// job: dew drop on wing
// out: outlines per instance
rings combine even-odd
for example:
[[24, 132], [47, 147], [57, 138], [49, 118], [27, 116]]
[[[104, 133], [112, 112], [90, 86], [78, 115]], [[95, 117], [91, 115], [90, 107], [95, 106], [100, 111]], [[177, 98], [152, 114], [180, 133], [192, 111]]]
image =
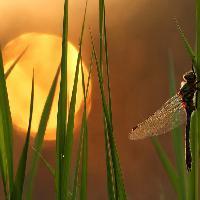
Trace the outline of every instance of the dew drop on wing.
[[184, 124], [186, 121], [186, 113], [182, 103], [181, 95], [177, 94], [171, 98], [158, 110], [151, 116], [148, 118], [143, 122], [134, 127], [129, 135], [129, 139], [134, 140], [143, 139], [149, 137], [160, 135], [164, 134], [177, 127], [180, 125]]

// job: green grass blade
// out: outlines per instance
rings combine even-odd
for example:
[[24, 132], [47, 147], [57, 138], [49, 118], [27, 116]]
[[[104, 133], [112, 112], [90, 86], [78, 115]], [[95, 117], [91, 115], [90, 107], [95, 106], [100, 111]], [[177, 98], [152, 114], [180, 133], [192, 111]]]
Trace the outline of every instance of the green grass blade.
[[21, 53], [20, 55], [19, 53], [19, 55], [12, 64], [6, 72], [5, 75], [6, 80], [10, 74], [13, 70], [16, 65], [23, 56], [27, 50], [28, 48], [27, 46]]
[[[8, 190], [7, 186], [8, 178], [7, 168], [8, 169], [7, 165], [7, 161], [6, 154], [5, 145], [3, 128], [4, 127], [0, 126], [0, 165], [1, 173], [4, 189], [4, 190], [5, 199], [8, 199], [8, 193], [7, 188]], [[2, 124], [2, 116], [0, 113], [0, 121]]]
[[176, 191], [178, 192], [179, 191], [178, 178], [177, 174], [170, 161], [168, 158], [167, 154], [166, 153], [156, 138], [151, 138], [151, 141], [154, 146], [155, 149], [164, 168], [167, 173], [168, 176], [172, 185], [175, 190]]
[[87, 7], [87, 1], [86, 4], [83, 21], [82, 26], [81, 34], [80, 37], [79, 50], [76, 67], [74, 79], [74, 82], [72, 92], [70, 103], [69, 112], [68, 118], [67, 129], [65, 144], [63, 162], [63, 173], [62, 180], [63, 190], [62, 194], [65, 196], [67, 196], [67, 192], [69, 189], [69, 185], [70, 169], [71, 157], [73, 141], [74, 123], [75, 115], [75, 111], [76, 99], [78, 82], [79, 68], [80, 63], [81, 59], [82, 46], [83, 36], [85, 26], [85, 22]]
[[[6, 184], [7, 180], [6, 176], [7, 176], [6, 174], [7, 164], [5, 156], [5, 145], [3, 141], [4, 140], [1, 134], [0, 135], [1, 135], [0, 138], [1, 138], [0, 141], [1, 141], [0, 148], [0, 168], [2, 176], [2, 179], [4, 187], [4, 193], [6, 198], [8, 198], [7, 188]], [[6, 72], [5, 75], [5, 79], [7, 79], [11, 73], [18, 62], [22, 57], [26, 51], [28, 47], [26, 48], [25, 48], [12, 64]], [[3, 132], [3, 130], [0, 130], [0, 132]]]
[[185, 48], [187, 51], [193, 63], [196, 63], [195, 59], [195, 55], [192, 48], [191, 47], [186, 37], [185, 36], [185, 35], [179, 23], [178, 24], [178, 20], [175, 18], [174, 20], [176, 24], [178, 30], [180, 34], [180, 36], [183, 41]]
[[[200, 1], [198, 0], [196, 0], [196, 65], [197, 75], [198, 80], [200, 80]], [[199, 100], [198, 102], [200, 102]], [[199, 113], [199, 110], [198, 111]]]
[[[84, 97], [84, 110], [82, 118], [82, 122], [81, 127], [80, 136], [78, 148], [78, 153], [75, 168], [74, 182], [73, 187], [72, 200], [74, 200], [78, 198], [77, 193], [78, 189], [79, 177], [79, 173], [81, 166], [81, 158], [86, 156], [82, 156], [83, 152], [83, 146], [84, 129], [86, 121], [86, 116], [85, 114], [87, 113], [85, 107], [86, 103], [85, 96], [86, 94], [86, 100], [87, 98], [89, 87], [91, 77], [91, 73], [93, 62], [93, 56], [91, 56], [91, 61], [89, 69], [89, 73], [87, 82], [86, 91], [85, 88], [85, 83], [83, 81], [84, 79], [83, 70], [81, 67], [82, 71], [82, 83], [83, 91], [85, 92]], [[86, 167], [84, 167], [84, 170], [82, 169], [82, 173], [84, 171], [85, 173], [86, 175]], [[87, 156], [87, 153], [84, 149], [84, 152]], [[85, 196], [86, 195], [81, 195], [81, 197]], [[82, 182], [81, 186], [84, 184]], [[82, 178], [85, 180], [85, 177]], [[84, 144], [84, 145], [88, 145], [86, 144]], [[84, 165], [86, 165], [85, 162]], [[86, 158], [85, 160], [87, 160]], [[81, 181], [83, 182], [85, 181]], [[82, 164], [83, 166], [83, 163]], [[82, 190], [83, 192], [83, 189]], [[86, 192], [86, 189], [85, 190]]]
[[83, 143], [83, 120], [82, 118], [82, 123], [81, 127], [80, 136], [78, 148], [78, 153], [75, 167], [75, 171], [74, 180], [73, 187], [72, 192], [73, 190], [72, 196], [72, 200], [74, 200], [78, 199], [78, 191], [79, 177], [79, 173], [81, 166], [82, 149]]
[[2, 148], [0, 151], [0, 169], [3, 185], [5, 199], [8, 199], [7, 187], [6, 186], [7, 181], [5, 169], [6, 169], [6, 167], [2, 157], [3, 153], [2, 155]]
[[67, 133], [66, 138], [64, 151], [63, 158], [63, 176], [62, 180], [63, 188], [63, 192], [62, 194], [66, 196], [67, 194], [67, 189], [69, 186], [69, 179], [70, 169], [71, 157], [73, 141], [74, 120], [75, 116], [75, 109], [76, 101], [77, 87], [78, 81], [79, 67], [79, 63], [78, 61], [78, 65], [76, 68], [75, 76], [74, 80], [74, 84], [70, 103], [68, 120], [67, 127]]
[[107, 130], [108, 128], [107, 129], [106, 115], [108, 120], [108, 117], [110, 121], [109, 115], [107, 113], [105, 100], [104, 93], [103, 82], [101, 76], [101, 70], [99, 69], [99, 65], [97, 57], [96, 52], [94, 45], [94, 40], [91, 32], [90, 30], [90, 34], [92, 46], [94, 57], [96, 63], [98, 75], [98, 77], [100, 89], [102, 101], [102, 105], [105, 117], [104, 122], [104, 136], [105, 140], [106, 158], [107, 176], [107, 181], [108, 195], [110, 199], [114, 199], [116, 198], [117, 188], [116, 177], [114, 173], [113, 166], [113, 162], [110, 149], [110, 145], [109, 138]]
[[15, 179], [14, 188], [12, 195], [12, 200], [21, 200], [22, 198], [23, 188], [25, 176], [26, 166], [28, 150], [30, 137], [31, 127], [32, 118], [33, 110], [34, 92], [34, 74], [33, 72], [32, 85], [31, 95], [30, 108], [29, 123], [28, 127], [27, 134], [25, 142], [22, 153], [20, 158], [18, 167]]
[[[110, 117], [106, 102], [105, 97], [105, 95], [103, 85], [102, 71], [99, 66], [99, 65], [95, 51], [93, 40], [92, 39], [92, 43], [94, 54], [95, 59], [97, 67], [98, 76], [100, 89], [102, 101], [102, 105], [105, 118], [106, 122], [106, 133], [107, 133], [109, 138], [108, 142], [110, 146], [111, 150], [111, 158], [108, 162], [113, 164], [114, 174], [114, 175], [116, 182], [115, 181], [116, 185], [116, 194], [112, 195], [111, 193], [111, 196], [116, 196], [116, 198], [125, 199], [126, 199], [126, 194], [122, 178], [122, 175], [119, 162], [118, 154], [116, 148], [113, 134], [113, 130], [112, 125], [110, 121]], [[112, 181], [113, 180], [108, 181], [111, 183]], [[105, 137], [107, 140], [106, 134]]]
[[108, 198], [111, 200], [115, 200], [116, 198], [116, 191], [117, 189], [116, 184], [116, 180], [115, 178], [113, 166], [111, 154], [110, 145], [109, 139], [106, 127], [106, 120], [104, 120], [104, 132], [105, 144], [106, 160], [107, 177], [107, 182]]
[[[60, 67], [59, 67], [56, 73], [55, 77], [53, 81], [48, 95], [44, 106], [40, 121], [36, 137], [35, 138], [33, 148], [37, 150], [37, 152], [40, 152], [42, 147], [44, 137], [48, 121], [53, 101], [56, 88], [60, 70]], [[39, 156], [38, 158], [38, 153], [34, 152], [32, 158], [29, 172], [28, 176], [27, 189], [27, 199], [31, 199], [32, 192], [34, 180], [34, 178], [36, 174], [38, 164]]]
[[47, 168], [52, 176], [55, 177], [55, 170], [54, 169], [47, 160], [43, 157], [41, 153], [37, 151], [33, 146], [32, 148], [33, 150], [38, 156]]
[[[99, 0], [99, 67], [101, 71], [101, 74], [103, 74], [103, 65], [102, 67], [103, 61], [103, 27], [104, 11], [104, 0]], [[101, 77], [102, 79], [103, 82], [103, 76]]]
[[86, 115], [86, 111], [84, 111], [83, 129], [83, 148], [82, 165], [82, 173], [81, 180], [80, 195], [80, 199], [85, 200], [87, 199], [87, 174], [88, 158], [88, 132]]
[[[200, 122], [200, 106], [199, 108], [200, 102], [200, 96], [198, 91], [197, 94], [197, 112], [192, 119], [192, 130], [191, 136], [192, 134], [191, 142], [192, 140], [193, 158], [193, 167], [192, 171], [193, 174], [192, 179], [194, 187], [194, 198], [192, 199], [198, 200], [199, 198], [199, 142], [200, 136], [199, 138]], [[197, 79], [199, 82], [200, 78], [200, 1], [198, 0], [196, 0], [196, 61], [195, 65], [197, 74]], [[194, 122], [194, 126], [193, 124]]]
[[[70, 103], [68, 120], [67, 127], [67, 131], [65, 145], [63, 157], [63, 179], [62, 177], [63, 190], [64, 190], [62, 194], [66, 196], [67, 194], [67, 190], [69, 186], [69, 179], [70, 169], [71, 157], [73, 141], [74, 120], [75, 116], [75, 112], [76, 98], [77, 90], [78, 78], [79, 70], [80, 56], [78, 56], [77, 64], [75, 74], [74, 82], [71, 99]], [[80, 50], [79, 53], [80, 55]]]
[[[83, 121], [83, 141], [82, 158], [82, 173], [81, 180], [80, 195], [80, 199], [85, 200], [87, 199], [87, 174], [88, 156], [88, 135], [87, 118], [87, 111], [86, 107], [87, 93], [89, 86], [90, 79], [88, 79], [87, 89], [85, 89], [85, 80], [83, 68], [82, 62], [82, 58], [81, 60], [81, 64], [82, 80], [82, 84], [84, 100], [84, 104]], [[88, 78], [90, 78], [90, 73], [89, 76]], [[91, 74], [91, 69], [90, 72]]]
[[190, 139], [191, 143], [192, 159], [192, 170], [188, 175], [188, 187], [189, 199], [196, 199], [196, 189], [197, 191], [196, 185], [199, 185], [195, 182], [198, 182], [198, 177], [196, 177], [196, 172], [198, 165], [198, 156], [199, 156], [197, 151], [197, 147], [195, 139], [197, 133], [198, 119], [197, 112], [196, 112], [192, 115], [191, 126]]
[[99, 64], [97, 58], [93, 40], [92, 36], [91, 35], [92, 46], [96, 63], [100, 89], [102, 102], [103, 111], [106, 123], [106, 131], [108, 135], [109, 139], [108, 141], [110, 145], [111, 153], [111, 157], [110, 162], [112, 162], [113, 163], [114, 175], [116, 182], [116, 195], [115, 193], [116, 198], [122, 199], [126, 199], [126, 194], [123, 182], [122, 174], [118, 155], [117, 150], [114, 139], [113, 132], [112, 122], [111, 122], [109, 110], [106, 102], [105, 93], [103, 83], [103, 76], [102, 61], [103, 63], [102, 56], [103, 52], [102, 45], [102, 34], [103, 28], [102, 26], [103, 24], [104, 2], [105, 1], [99, 0], [99, 13], [100, 11], [99, 17], [102, 19], [99, 19], [100, 29], [99, 27], [100, 41], [100, 59]]
[[110, 120], [112, 124], [112, 102], [111, 93], [110, 78], [109, 70], [110, 70], [108, 58], [108, 49], [107, 38], [106, 23], [105, 5], [104, 3], [103, 17], [104, 21], [103, 19], [103, 24], [104, 40], [105, 53], [106, 57], [106, 68], [107, 82], [108, 98], [108, 104], [110, 116]]
[[56, 172], [55, 176], [56, 190], [56, 198], [57, 200], [61, 200], [63, 196], [67, 196], [65, 185], [63, 185], [63, 179], [65, 178], [62, 173], [64, 173], [63, 167], [64, 153], [66, 134], [66, 129], [67, 109], [67, 63], [68, 35], [68, 0], [65, 0], [64, 5], [63, 29], [62, 40], [62, 47], [61, 68], [61, 75], [60, 88], [58, 104], [57, 124], [56, 135]]
[[[115, 192], [116, 194], [116, 189], [114, 186], [116, 185], [115, 181], [115, 177], [113, 175], [113, 166], [111, 162], [108, 161], [111, 159], [110, 151], [109, 138], [105, 128], [104, 132], [105, 136], [106, 158], [107, 162], [107, 183], [109, 199], [116, 199]], [[106, 69], [107, 82], [108, 98], [108, 105], [110, 117], [110, 121], [112, 124], [112, 103], [111, 96], [110, 77], [109, 68], [108, 53], [107, 35], [106, 24], [105, 5], [104, 3], [103, 18], [103, 24], [104, 42], [105, 51]], [[106, 126], [105, 123], [107, 122], [104, 122], [104, 126]]]
[[[175, 155], [176, 160], [177, 172], [179, 180], [179, 188], [180, 188], [178, 192], [179, 199], [183, 200], [187, 199], [186, 177], [185, 170], [185, 153], [184, 148], [182, 131], [180, 127], [179, 127], [172, 130], [172, 138]], [[176, 92], [175, 82], [174, 67], [172, 55], [171, 55], [169, 51], [169, 74], [170, 92], [170, 96], [174, 96]]]
[[[2, 155], [3, 162], [7, 162], [7, 175], [9, 182], [8, 181], [9, 190], [9, 194], [10, 196], [13, 189], [13, 181], [14, 183], [13, 176], [13, 151], [12, 142], [13, 144], [12, 137], [12, 122], [10, 109], [9, 104], [8, 94], [7, 91], [3, 65], [2, 54], [1, 49], [0, 51], [0, 113], [1, 117], [0, 126], [2, 126], [3, 133], [0, 134], [4, 134], [3, 135], [5, 147], [5, 155], [6, 159], [5, 161], [3, 156]], [[1, 153], [3, 153], [2, 150]]]
[[[0, 145], [0, 168], [2, 176], [2, 179], [4, 187], [4, 191], [6, 199], [8, 198], [7, 185], [6, 187], [7, 183], [7, 175], [8, 177], [7, 170], [8, 169], [7, 162], [5, 146], [4, 137], [1, 133], [0, 135], [0, 142], [1, 140]], [[8, 77], [11, 73], [18, 62], [22, 57], [26, 51], [28, 49], [26, 48], [25, 48], [12, 64], [4, 75], [6, 80]], [[1, 129], [0, 132], [3, 133], [3, 128], [1, 125]], [[2, 117], [1, 115], [0, 118]]]

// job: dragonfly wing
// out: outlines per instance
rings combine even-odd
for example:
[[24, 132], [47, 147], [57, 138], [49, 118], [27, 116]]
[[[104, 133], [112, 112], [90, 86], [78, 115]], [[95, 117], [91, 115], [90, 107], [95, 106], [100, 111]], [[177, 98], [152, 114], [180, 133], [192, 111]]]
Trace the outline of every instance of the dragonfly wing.
[[166, 133], [182, 124], [186, 122], [186, 112], [182, 104], [182, 100], [180, 95], [177, 94], [171, 98], [158, 110], [151, 116], [143, 122], [139, 124], [134, 128], [132, 130], [129, 136], [131, 140], [135, 140], [147, 138], [148, 137], [160, 135]]

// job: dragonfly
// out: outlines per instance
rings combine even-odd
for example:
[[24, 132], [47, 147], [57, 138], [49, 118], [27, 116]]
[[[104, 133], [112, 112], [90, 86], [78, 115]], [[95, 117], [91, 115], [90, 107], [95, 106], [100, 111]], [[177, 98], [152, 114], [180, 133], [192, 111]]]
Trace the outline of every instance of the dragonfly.
[[197, 91], [199, 91], [197, 78], [193, 66], [191, 71], [187, 72], [183, 75], [183, 80], [180, 88], [177, 94], [172, 97], [158, 110], [154, 114], [148, 118], [143, 122], [132, 128], [131, 133], [130, 131], [129, 138], [132, 140], [136, 140], [143, 139], [149, 137], [161, 135], [168, 132], [177, 127], [181, 125], [186, 124], [185, 129], [185, 160], [186, 166], [188, 171], [191, 171], [192, 163], [192, 157], [190, 143], [190, 126], [191, 116], [193, 112], [197, 109], [197, 102], [195, 99]]

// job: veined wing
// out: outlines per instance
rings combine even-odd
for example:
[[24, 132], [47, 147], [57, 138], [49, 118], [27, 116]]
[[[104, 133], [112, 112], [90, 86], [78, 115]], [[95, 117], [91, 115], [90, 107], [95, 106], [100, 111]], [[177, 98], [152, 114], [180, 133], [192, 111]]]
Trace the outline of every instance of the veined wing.
[[171, 98], [158, 110], [151, 116], [143, 122], [139, 124], [134, 128], [132, 130], [129, 136], [130, 139], [133, 140], [143, 139], [148, 137], [160, 135], [166, 133], [182, 124], [186, 122], [186, 112], [182, 104], [182, 100], [180, 95], [177, 94]]

